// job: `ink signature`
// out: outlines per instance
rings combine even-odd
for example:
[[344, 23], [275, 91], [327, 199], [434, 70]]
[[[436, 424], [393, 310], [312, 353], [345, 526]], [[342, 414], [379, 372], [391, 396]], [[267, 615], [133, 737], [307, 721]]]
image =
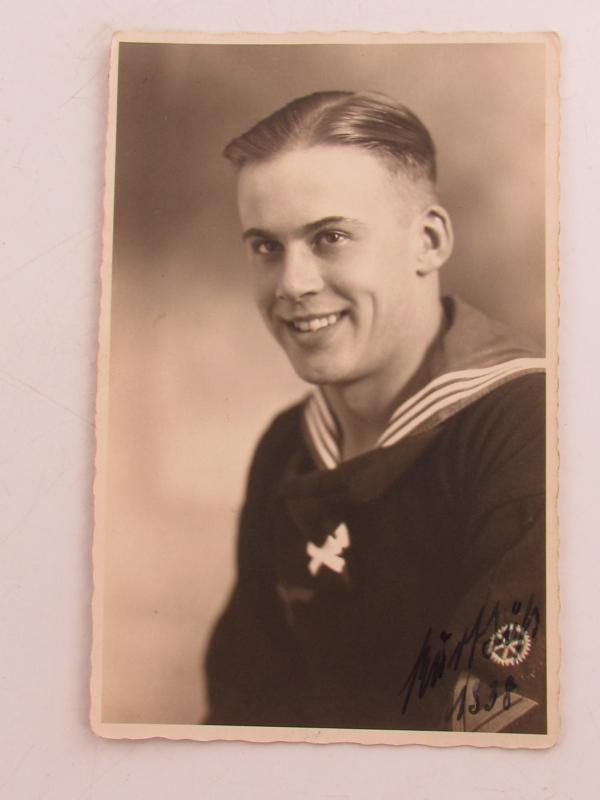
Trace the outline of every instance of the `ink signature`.
[[[427, 630], [415, 662], [399, 691], [399, 696], [403, 696], [402, 713], [406, 713], [415, 691], [418, 699], [422, 699], [430, 689], [443, 680], [448, 672], [468, 671], [472, 668], [475, 658], [478, 654], [489, 660], [490, 656], [485, 646], [492, 634], [497, 631], [502, 621], [500, 603], [496, 602], [488, 613], [487, 603], [480, 608], [472, 624], [457, 638], [453, 633], [443, 630], [435, 637], [431, 625]], [[515, 600], [511, 606], [512, 614], [516, 617], [523, 611], [519, 624], [534, 640], [540, 623], [540, 612], [532, 594], [524, 607], [520, 600]], [[516, 688], [510, 684], [505, 690], [505, 702], [510, 703], [510, 693]], [[491, 697], [486, 706], [496, 701], [497, 687], [490, 687]]]

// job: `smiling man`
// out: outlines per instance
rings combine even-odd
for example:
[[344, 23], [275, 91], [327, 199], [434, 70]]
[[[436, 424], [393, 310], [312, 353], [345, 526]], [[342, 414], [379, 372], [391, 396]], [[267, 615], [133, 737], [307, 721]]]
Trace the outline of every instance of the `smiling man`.
[[348, 92], [321, 92], [293, 101], [229, 144], [224, 153], [238, 172], [238, 207], [260, 313], [298, 375], [315, 388], [303, 402], [282, 413], [263, 436], [253, 460], [239, 532], [237, 584], [213, 635], [207, 659], [211, 724], [545, 733], [544, 546], [545, 473], [544, 362], [531, 345], [455, 297], [440, 297], [439, 270], [451, 254], [453, 237], [449, 215], [436, 199], [435, 149], [428, 131], [412, 112], [386, 97]]

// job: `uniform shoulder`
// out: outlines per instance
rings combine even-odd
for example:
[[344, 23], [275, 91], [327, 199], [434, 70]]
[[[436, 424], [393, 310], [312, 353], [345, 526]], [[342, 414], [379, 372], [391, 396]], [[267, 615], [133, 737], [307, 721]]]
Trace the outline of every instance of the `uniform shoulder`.
[[476, 487], [479, 494], [488, 494], [497, 500], [526, 496], [544, 492], [545, 482], [546, 422], [545, 406], [546, 398], [544, 372], [525, 375], [515, 378], [493, 390], [458, 414], [451, 444], [469, 477], [469, 484]]
[[518, 432], [540, 433], [544, 431], [546, 394], [546, 376], [543, 370], [515, 377], [500, 385], [473, 404], [470, 415], [479, 427], [500, 436]]
[[269, 448], [276, 447], [280, 442], [288, 440], [289, 436], [295, 434], [298, 430], [301, 423], [302, 412], [306, 401], [302, 399], [276, 414], [269, 423], [260, 437], [258, 447], [265, 447]]
[[284, 463], [289, 457], [290, 449], [297, 445], [302, 435], [302, 412], [305, 400], [301, 400], [280, 412], [270, 422], [260, 437], [254, 452], [250, 473], [251, 481], [253, 475], [278, 474], [283, 468]]

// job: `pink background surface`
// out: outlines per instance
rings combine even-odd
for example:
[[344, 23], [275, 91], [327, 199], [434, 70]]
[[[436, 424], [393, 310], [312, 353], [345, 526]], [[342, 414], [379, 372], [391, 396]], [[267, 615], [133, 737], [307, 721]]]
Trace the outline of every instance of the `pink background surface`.
[[[1, 447], [0, 476], [2, 623], [0, 686], [2, 713], [0, 784], [3, 797], [22, 798], [237, 797], [455, 797], [560, 798], [596, 796], [598, 786], [596, 760], [600, 723], [596, 681], [598, 657], [596, 570], [599, 554], [596, 454], [598, 450], [596, 340], [598, 280], [595, 262], [595, 244], [600, 128], [596, 98], [598, 9], [594, 3], [519, 3], [509, 0], [493, 11], [474, 2], [420, 3], [418, 9], [398, 9], [398, 3], [304, 3], [302, 9], [258, 1], [250, 8], [225, 1], [209, 13], [191, 2], [153, 4], [125, 0], [80, 5], [19, 3], [4, 14], [6, 38], [0, 57], [2, 149], [1, 258], [3, 351], [0, 360]], [[210, 30], [361, 29], [558, 29], [563, 38], [563, 111], [564, 115], [562, 245], [562, 556], [564, 665], [562, 679], [563, 742], [549, 753], [510, 753], [344, 746], [209, 744], [162, 742], [115, 742], [96, 739], [87, 727], [91, 613], [91, 488], [93, 476], [95, 370], [108, 46], [112, 30], [135, 27]]]

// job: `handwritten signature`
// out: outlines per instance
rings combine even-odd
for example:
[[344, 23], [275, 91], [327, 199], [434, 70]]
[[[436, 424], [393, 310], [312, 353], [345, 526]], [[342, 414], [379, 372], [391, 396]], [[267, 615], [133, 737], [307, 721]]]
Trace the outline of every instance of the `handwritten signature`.
[[[430, 689], [443, 680], [448, 671], [471, 670], [477, 653], [489, 660], [490, 655], [485, 646], [491, 635], [499, 629], [501, 622], [500, 603], [496, 602], [488, 613], [488, 604], [484, 604], [478, 611], [472, 624], [457, 638], [450, 632], [443, 630], [435, 637], [431, 625], [427, 630], [415, 662], [399, 691], [399, 696], [403, 696], [402, 713], [406, 713], [416, 689], [417, 699], [422, 699]], [[516, 617], [522, 612], [520, 624], [534, 640], [540, 624], [540, 612], [532, 594], [525, 606], [517, 599], [512, 604], [512, 613]], [[510, 703], [510, 693], [517, 687], [510, 682], [505, 689], [504, 702]], [[492, 701], [492, 707], [497, 698], [497, 687], [490, 685], [491, 696], [486, 706]], [[475, 697], [476, 704], [480, 701]]]

